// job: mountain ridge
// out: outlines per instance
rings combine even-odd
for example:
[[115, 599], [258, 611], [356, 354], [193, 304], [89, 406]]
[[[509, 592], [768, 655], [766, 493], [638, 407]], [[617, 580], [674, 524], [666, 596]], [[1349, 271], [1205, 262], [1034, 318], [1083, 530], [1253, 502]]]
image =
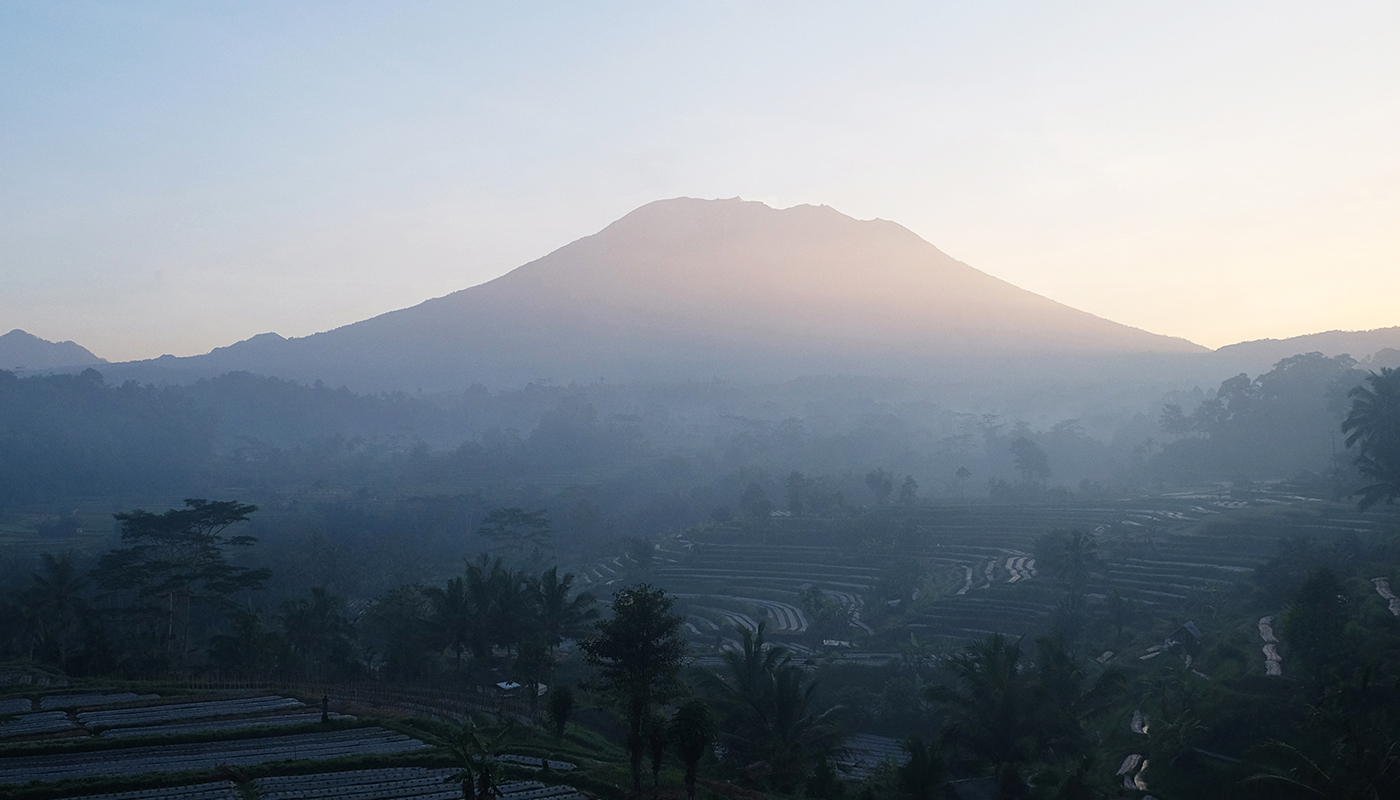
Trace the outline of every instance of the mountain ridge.
[[174, 360], [182, 368], [202, 372], [237, 369], [372, 388], [410, 388], [468, 383], [518, 384], [546, 377], [556, 380], [668, 380], [721, 377], [793, 377], [803, 374], [907, 372], [925, 363], [1044, 353], [1205, 352], [1200, 346], [1105, 320], [1026, 291], [953, 259], [896, 222], [855, 220], [824, 205], [778, 209], [754, 201], [675, 199], [646, 204], [593, 233], [482, 284], [311, 336], [274, 341], [259, 337], [200, 356]]
[[0, 337], [0, 369], [12, 371], [25, 371], [58, 369], [70, 367], [80, 367], [109, 363], [84, 347], [70, 340], [51, 342], [17, 328]]
[[242, 370], [295, 380], [375, 390], [452, 389], [472, 384], [521, 385], [535, 380], [661, 382], [719, 378], [772, 380], [812, 375], [983, 375], [1002, 368], [1092, 372], [1113, 364], [1142, 363], [1136, 371], [1163, 379], [1199, 380], [1196, 362], [1214, 364], [1203, 379], [1245, 363], [1253, 373], [1273, 365], [1259, 363], [1269, 347], [1228, 346], [1214, 352], [1181, 338], [1155, 334], [1084, 312], [1017, 287], [957, 260], [894, 221], [854, 219], [824, 205], [776, 209], [755, 201], [677, 198], [645, 204], [597, 231], [488, 281], [402, 309], [301, 338], [263, 334], [196, 356], [126, 363], [115, 370], [127, 377], [183, 380]]

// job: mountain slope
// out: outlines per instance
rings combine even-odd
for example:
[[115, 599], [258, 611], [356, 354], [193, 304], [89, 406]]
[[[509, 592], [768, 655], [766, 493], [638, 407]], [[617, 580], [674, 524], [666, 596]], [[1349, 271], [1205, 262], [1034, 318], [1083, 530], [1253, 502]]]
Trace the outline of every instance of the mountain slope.
[[102, 364], [107, 363], [83, 347], [71, 341], [51, 342], [17, 328], [0, 337], [0, 369], [16, 371], [28, 371]]
[[1283, 339], [1265, 339], [1238, 343], [1221, 347], [1211, 353], [1211, 360], [1230, 371], [1247, 373], [1253, 375], [1267, 371], [1280, 360], [1300, 353], [1319, 352], [1330, 357], [1346, 354], [1362, 361], [1388, 348], [1400, 350], [1400, 326], [1363, 331], [1330, 331]]
[[207, 374], [237, 369], [364, 388], [450, 388], [478, 382], [508, 386], [534, 380], [676, 380], [725, 378], [781, 378], [807, 374], [920, 374], [937, 364], [1054, 356], [1090, 359], [1118, 354], [1206, 352], [1188, 341], [1148, 333], [1085, 313], [1008, 284], [949, 257], [902, 226], [882, 220], [858, 221], [825, 207], [801, 206], [780, 211], [754, 201], [680, 199], [649, 203], [603, 229], [487, 283], [328, 332], [290, 341], [268, 334], [191, 359], [159, 359], [165, 368]]

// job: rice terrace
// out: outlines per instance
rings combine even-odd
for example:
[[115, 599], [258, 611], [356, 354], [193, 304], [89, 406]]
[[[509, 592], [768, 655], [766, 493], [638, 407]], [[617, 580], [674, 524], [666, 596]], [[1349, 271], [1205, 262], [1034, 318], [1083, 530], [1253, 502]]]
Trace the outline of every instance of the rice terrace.
[[4, 1], [0, 14], [0, 800], [1400, 800], [1400, 147], [1400, 3], [673, 3]]
[[[1067, 622], [1092, 629], [1081, 635], [1106, 643], [1094, 663], [1117, 667], [1137, 681], [1181, 680], [1228, 687], [1231, 693], [1267, 704], [1278, 692], [1268, 680], [1293, 673], [1270, 624], [1283, 610], [1266, 604], [1261, 585], [1292, 568], [1290, 551], [1321, 541], [1359, 561], [1375, 560], [1384, 526], [1394, 521], [1281, 485], [1141, 495], [1114, 501], [1039, 503], [952, 502], [873, 506], [838, 515], [771, 516], [702, 524], [622, 555], [574, 565], [579, 587], [607, 597], [615, 586], [645, 580], [675, 597], [693, 669], [720, 668], [755, 635], [790, 653], [803, 672], [824, 677], [825, 697], [859, 710], [829, 756], [834, 776], [856, 783], [909, 763], [909, 752], [892, 733], [889, 680], [933, 668], [967, 640], [999, 633], [1018, 638]], [[625, 783], [617, 763], [626, 753], [615, 729], [568, 721], [555, 737], [545, 703], [529, 703], [517, 682], [477, 683], [444, 675], [426, 683], [216, 678], [139, 681], [65, 677], [42, 668], [10, 668], [0, 676], [0, 782], [8, 796], [110, 798], [457, 798], [463, 758], [472, 759], [506, 799], [612, 796]], [[1106, 738], [1126, 788], [1142, 792], [1149, 713], [1121, 706]], [[1400, 580], [1394, 566], [1375, 565], [1353, 614], [1373, 618], [1400, 616], [1391, 584]], [[504, 732], [472, 752], [460, 746], [463, 723]], [[1204, 736], [1193, 745], [1228, 770], [1230, 743]], [[708, 782], [714, 796], [744, 796], [734, 784]], [[1083, 609], [1066, 608], [1079, 569]], [[918, 695], [892, 698], [918, 706]]]

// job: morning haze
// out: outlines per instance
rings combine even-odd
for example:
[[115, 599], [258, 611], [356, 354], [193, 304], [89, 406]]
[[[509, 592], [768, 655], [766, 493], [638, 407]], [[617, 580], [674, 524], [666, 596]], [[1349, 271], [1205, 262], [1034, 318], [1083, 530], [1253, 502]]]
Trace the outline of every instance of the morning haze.
[[0, 513], [0, 795], [17, 798], [504, 800], [779, 800], [1388, 798], [1400, 795], [1400, 316], [1395, 315], [1396, 11], [1380, 4], [1326, 10], [1285, 4], [1199, 8], [677, 3], [653, 9], [258, 4], [227, 7], [13, 3], [0, 7], [0, 331]]

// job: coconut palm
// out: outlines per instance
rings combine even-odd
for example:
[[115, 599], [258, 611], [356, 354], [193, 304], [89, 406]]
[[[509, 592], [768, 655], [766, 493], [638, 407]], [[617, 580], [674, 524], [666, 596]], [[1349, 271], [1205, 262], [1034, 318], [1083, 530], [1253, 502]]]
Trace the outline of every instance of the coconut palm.
[[707, 671], [699, 673], [699, 679], [704, 687], [723, 704], [735, 709], [760, 703], [762, 694], [768, 686], [768, 676], [775, 670], [791, 661], [792, 655], [786, 648], [770, 645], [766, 642], [766, 621], [759, 623], [755, 632], [744, 628], [739, 630], [741, 646], [739, 650], [726, 650], [722, 657], [725, 663], [724, 675]]
[[486, 614], [486, 620], [493, 644], [503, 647], [509, 652], [516, 652], [526, 636], [529, 627], [534, 618], [536, 608], [529, 580], [523, 572], [500, 568], [493, 571], [490, 577], [492, 602]]
[[724, 653], [726, 675], [704, 672], [699, 675], [700, 682], [719, 703], [724, 712], [721, 729], [726, 747], [744, 763], [756, 761], [767, 763], [780, 787], [789, 788], [798, 784], [818, 756], [832, 749], [840, 741], [833, 719], [836, 708], [818, 712], [813, 709], [814, 683], [808, 682], [802, 670], [791, 662], [793, 656], [787, 649], [766, 644], [766, 625], [761, 623], [756, 631], [740, 630], [741, 649]]
[[841, 737], [834, 718], [841, 708], [834, 707], [818, 712], [814, 707], [814, 695], [818, 684], [807, 680], [804, 671], [796, 665], [786, 664], [771, 672], [767, 703], [753, 708], [749, 716], [749, 732], [753, 748], [772, 766], [779, 788], [789, 790], [797, 786], [807, 775], [813, 763], [836, 747]]
[[1365, 384], [1356, 386], [1347, 395], [1352, 398], [1352, 406], [1342, 425], [1342, 430], [1349, 434], [1345, 442], [1348, 448], [1359, 445], [1356, 463], [1361, 473], [1377, 482], [1357, 490], [1361, 498], [1359, 505], [1362, 511], [1382, 501], [1391, 504], [1400, 496], [1400, 369], [1382, 368], [1379, 373], [1371, 372], [1365, 380]]
[[1093, 676], [1073, 657], [1062, 638], [1054, 635], [1037, 638], [1037, 675], [1039, 700], [1044, 704], [1046, 713], [1041, 718], [1047, 745], [1062, 758], [1083, 754], [1093, 747], [1089, 737], [1089, 724], [1101, 718], [1111, 710], [1126, 691], [1127, 683], [1125, 676], [1115, 668], [1104, 669]]
[[485, 659], [491, 655], [492, 638], [488, 615], [495, 600], [494, 593], [499, 580], [495, 577], [504, 570], [501, 560], [490, 561], [489, 555], [483, 554], [477, 561], [468, 563], [464, 576], [467, 607], [472, 611], [469, 627], [466, 631], [468, 646], [476, 658]]
[[35, 625], [35, 634], [42, 652], [62, 667], [66, 665], [70, 633], [76, 629], [83, 618], [92, 611], [82, 593], [89, 583], [88, 579], [78, 571], [74, 555], [71, 551], [57, 556], [47, 552], [41, 555], [41, 571], [31, 574], [29, 585], [23, 595], [24, 602], [31, 611]]
[[307, 671], [317, 678], [327, 673], [346, 669], [352, 660], [352, 642], [356, 631], [344, 612], [345, 604], [343, 599], [329, 592], [325, 586], [312, 588], [307, 597], [284, 599], [281, 604], [280, 620], [283, 626], [288, 646]]
[[233, 613], [231, 622], [232, 634], [217, 634], [210, 638], [209, 653], [211, 661], [223, 670], [248, 676], [262, 675], [274, 665], [281, 640], [278, 636], [263, 629], [261, 616], [257, 611], [239, 610]]
[[673, 717], [670, 725], [669, 736], [676, 753], [683, 762], [685, 770], [685, 782], [689, 800], [694, 800], [696, 795], [696, 784], [698, 763], [710, 746], [714, 733], [713, 724], [708, 708], [702, 700], [691, 700], [680, 707]]
[[568, 686], [556, 685], [550, 692], [548, 699], [548, 712], [556, 732], [556, 741], [561, 743], [567, 722], [573, 712], [575, 702], [573, 692]]
[[659, 775], [664, 762], [666, 751], [672, 745], [669, 740], [668, 721], [665, 717], [658, 713], [653, 713], [648, 719], [646, 726], [647, 749], [650, 759], [653, 778], [653, 799], [659, 794]]
[[917, 734], [908, 737], [902, 744], [910, 759], [898, 769], [899, 782], [904, 790], [916, 800], [932, 800], [938, 787], [945, 779], [945, 771], [942, 754], [936, 741], [927, 743]]
[[1025, 771], [1039, 755], [1039, 698], [1029, 670], [1023, 669], [1021, 644], [997, 634], [974, 642], [945, 660], [946, 666], [955, 677], [957, 687], [933, 686], [927, 690], [927, 699], [943, 708], [946, 720], [941, 743], [964, 753], [970, 760], [990, 767], [997, 779], [999, 799], [1023, 797], [1027, 790]]
[[443, 645], [454, 652], [456, 670], [460, 672], [463, 653], [470, 647], [473, 628], [476, 623], [477, 615], [466, 589], [464, 578], [454, 577], [447, 581], [445, 588], [426, 587], [425, 591], [432, 603], [433, 625]]
[[531, 585], [544, 631], [551, 651], [559, 646], [564, 639], [577, 639], [584, 636], [599, 615], [595, 597], [588, 593], [572, 594], [575, 576], [572, 572], [559, 577], [557, 567], [551, 567], [542, 574], [540, 578]]

